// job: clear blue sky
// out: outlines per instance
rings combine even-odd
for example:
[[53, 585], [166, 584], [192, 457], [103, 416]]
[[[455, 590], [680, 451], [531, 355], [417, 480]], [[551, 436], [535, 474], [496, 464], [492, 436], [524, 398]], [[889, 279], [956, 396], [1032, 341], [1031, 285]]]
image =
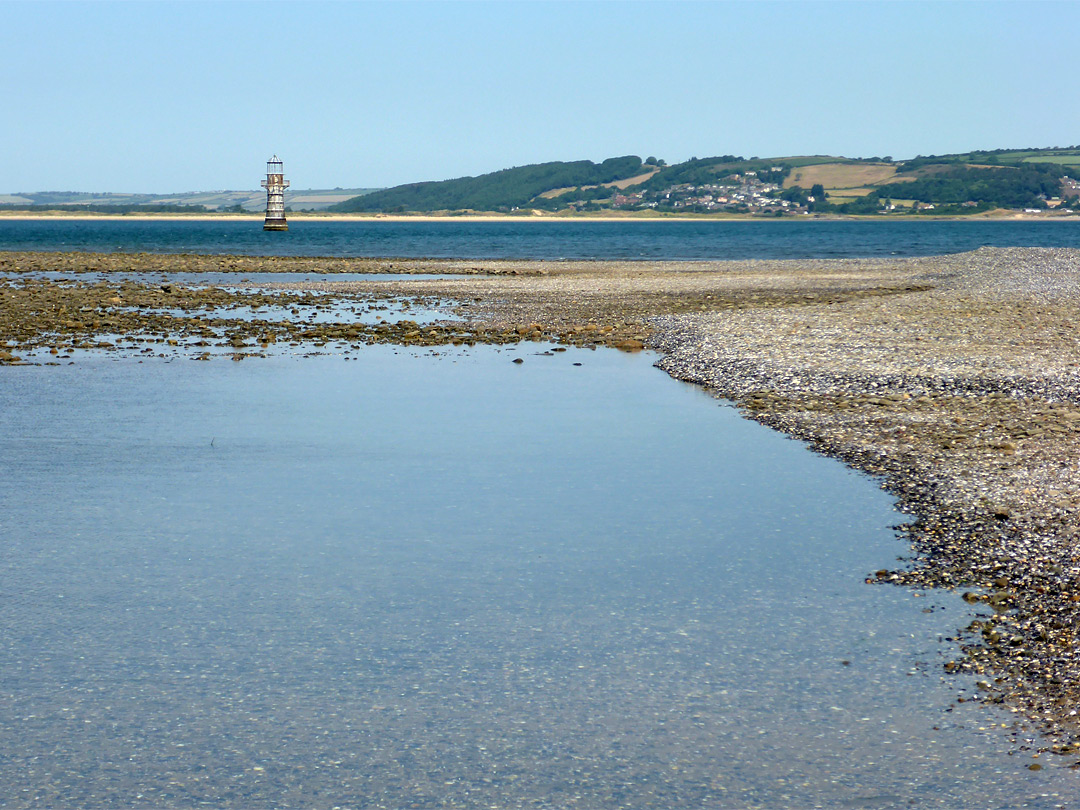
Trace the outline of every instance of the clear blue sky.
[[903, 157], [986, 148], [1080, 144], [1080, 99], [1075, 40], [1080, 29], [1080, 3], [1070, 2], [763, 2], [109, 3], [0, 2], [0, 192], [55, 190], [164, 192], [258, 187], [266, 158], [279, 153], [294, 188], [381, 186], [481, 173], [528, 163], [637, 154], [676, 162], [692, 156], [826, 154]]

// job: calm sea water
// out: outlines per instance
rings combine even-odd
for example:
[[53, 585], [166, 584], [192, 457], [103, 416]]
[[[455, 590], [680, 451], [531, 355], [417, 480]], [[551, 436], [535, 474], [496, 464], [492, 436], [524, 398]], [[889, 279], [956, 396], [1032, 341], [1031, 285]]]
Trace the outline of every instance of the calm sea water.
[[348, 222], [294, 220], [286, 233], [265, 233], [258, 222], [222, 221], [65, 221], [0, 219], [0, 250], [124, 251], [222, 253], [257, 255], [560, 259], [721, 259], [898, 256], [933, 255], [960, 252], [984, 246], [1080, 247], [1080, 221], [1043, 222], [1023, 221], [811, 221], [673, 221], [588, 222], [582, 221], [465, 222]]
[[969, 679], [942, 677], [942, 664], [957, 653], [943, 638], [971, 617], [955, 595], [867, 585], [863, 577], [907, 550], [888, 527], [902, 519], [874, 483], [751, 422], [649, 366], [649, 356], [577, 350], [542, 357], [530, 346], [423, 353], [376, 346], [342, 355], [205, 363], [80, 355], [73, 366], [5, 368], [0, 390], [0, 807], [214, 807], [977, 808], [1077, 806], [1077, 778], [1057, 760], [1035, 773], [1006, 737], [1009, 712], [956, 700], [975, 691]]

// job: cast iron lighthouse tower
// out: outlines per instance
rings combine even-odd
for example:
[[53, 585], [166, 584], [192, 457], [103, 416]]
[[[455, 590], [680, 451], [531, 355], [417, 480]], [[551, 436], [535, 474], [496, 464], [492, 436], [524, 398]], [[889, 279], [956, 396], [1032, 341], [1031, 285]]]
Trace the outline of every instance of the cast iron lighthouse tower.
[[275, 155], [267, 163], [267, 177], [260, 185], [267, 190], [267, 200], [264, 230], [284, 231], [288, 229], [284, 208], [284, 190], [291, 184], [284, 180], [282, 161]]

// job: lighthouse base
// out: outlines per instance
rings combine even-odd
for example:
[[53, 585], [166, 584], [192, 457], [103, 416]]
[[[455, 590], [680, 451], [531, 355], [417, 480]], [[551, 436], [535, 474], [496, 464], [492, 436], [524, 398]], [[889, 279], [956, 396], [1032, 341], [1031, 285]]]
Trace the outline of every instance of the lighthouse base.
[[283, 218], [275, 219], [267, 218], [264, 223], [264, 231], [284, 231], [288, 230], [288, 226], [287, 221]]

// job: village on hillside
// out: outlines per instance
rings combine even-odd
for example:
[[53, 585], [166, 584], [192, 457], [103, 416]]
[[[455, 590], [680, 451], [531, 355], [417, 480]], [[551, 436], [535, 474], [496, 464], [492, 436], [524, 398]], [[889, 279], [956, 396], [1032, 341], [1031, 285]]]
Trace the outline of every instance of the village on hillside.
[[722, 182], [697, 185], [687, 183], [673, 185], [660, 191], [614, 194], [611, 207], [622, 209], [654, 208], [663, 207], [675, 210], [706, 212], [725, 211], [740, 213], [773, 213], [778, 212], [809, 213], [807, 205], [815, 202], [814, 196], [795, 194], [784, 197], [784, 190], [780, 184], [773, 182], [762, 182], [755, 170], [730, 175]]

